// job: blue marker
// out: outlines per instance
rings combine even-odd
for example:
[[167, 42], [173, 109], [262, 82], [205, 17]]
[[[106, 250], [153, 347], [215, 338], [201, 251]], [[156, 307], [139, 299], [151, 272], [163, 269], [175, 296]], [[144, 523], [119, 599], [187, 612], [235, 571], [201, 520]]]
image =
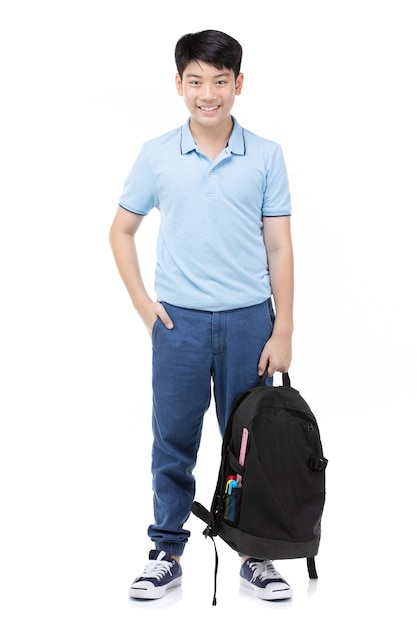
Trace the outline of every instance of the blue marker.
[[236, 522], [237, 500], [237, 493], [239, 486], [239, 482], [236, 480], [230, 480], [228, 484], [227, 493], [225, 513], [224, 517], [228, 521], [232, 523]]

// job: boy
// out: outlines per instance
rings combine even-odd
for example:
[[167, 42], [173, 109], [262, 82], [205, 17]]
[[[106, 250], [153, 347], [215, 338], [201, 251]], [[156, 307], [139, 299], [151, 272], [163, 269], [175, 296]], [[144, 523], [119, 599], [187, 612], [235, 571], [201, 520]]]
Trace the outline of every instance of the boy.
[[[191, 533], [184, 528], [194, 498], [195, 486], [193, 474], [198, 452], [204, 415], [209, 407], [212, 383], [219, 429], [222, 436], [234, 400], [245, 390], [259, 383], [259, 377], [267, 367], [269, 376], [290, 369], [293, 325], [293, 258], [290, 225], [291, 204], [285, 165], [280, 145], [244, 130], [230, 113], [236, 97], [242, 92], [243, 75], [240, 71], [242, 48], [236, 40], [223, 32], [209, 30], [182, 36], [175, 47], [176, 87], [191, 116], [183, 126], [145, 143], [128, 176], [110, 232], [110, 240], [117, 267], [135, 307], [152, 337], [153, 438], [152, 467], [155, 519], [148, 529], [148, 535], [155, 545], [143, 574], [131, 584], [130, 597], [159, 599], [169, 587], [181, 584], [180, 558]], [[155, 207], [160, 211], [155, 287], [158, 301], [154, 302], [144, 288], [134, 237], [145, 215]], [[239, 576], [242, 584], [254, 590], [257, 596], [266, 599], [284, 599], [292, 596], [291, 588], [275, 569], [272, 563], [244, 555]]]

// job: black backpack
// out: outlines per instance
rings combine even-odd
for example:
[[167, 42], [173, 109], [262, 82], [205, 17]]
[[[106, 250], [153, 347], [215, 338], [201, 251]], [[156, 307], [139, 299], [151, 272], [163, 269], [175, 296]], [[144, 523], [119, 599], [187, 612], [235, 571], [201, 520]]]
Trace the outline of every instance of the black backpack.
[[216, 582], [218, 558], [214, 537], [219, 536], [233, 549], [239, 553], [262, 559], [281, 559], [306, 558], [309, 578], [317, 578], [315, 562], [321, 535], [321, 521], [325, 498], [325, 471], [328, 460], [324, 457], [317, 421], [310, 408], [298, 391], [291, 386], [289, 374], [282, 374], [283, 386], [267, 386], [265, 373], [259, 385], [243, 393], [233, 405], [222, 442], [221, 459], [217, 483], [210, 510], [198, 502], [193, 501], [192, 512], [208, 525], [202, 534], [213, 539], [216, 557], [213, 605], [216, 605]]

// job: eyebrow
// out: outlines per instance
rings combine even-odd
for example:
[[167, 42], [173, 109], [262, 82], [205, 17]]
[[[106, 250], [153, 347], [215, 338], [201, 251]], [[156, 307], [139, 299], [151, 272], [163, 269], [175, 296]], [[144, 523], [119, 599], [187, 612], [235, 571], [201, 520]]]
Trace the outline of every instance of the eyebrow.
[[[213, 78], [218, 78], [231, 75], [230, 74], [230, 72], [223, 72], [213, 76]], [[201, 78], [204, 76], [196, 74], [192, 73], [187, 73], [186, 76], [188, 78]]]

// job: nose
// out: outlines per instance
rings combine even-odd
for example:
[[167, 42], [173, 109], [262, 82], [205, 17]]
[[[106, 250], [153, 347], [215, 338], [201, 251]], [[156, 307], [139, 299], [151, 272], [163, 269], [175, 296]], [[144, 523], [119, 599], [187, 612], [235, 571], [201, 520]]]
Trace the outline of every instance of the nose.
[[214, 91], [215, 87], [211, 84], [210, 83], [203, 85], [202, 92], [202, 98], [205, 100], [213, 100], [215, 97]]

